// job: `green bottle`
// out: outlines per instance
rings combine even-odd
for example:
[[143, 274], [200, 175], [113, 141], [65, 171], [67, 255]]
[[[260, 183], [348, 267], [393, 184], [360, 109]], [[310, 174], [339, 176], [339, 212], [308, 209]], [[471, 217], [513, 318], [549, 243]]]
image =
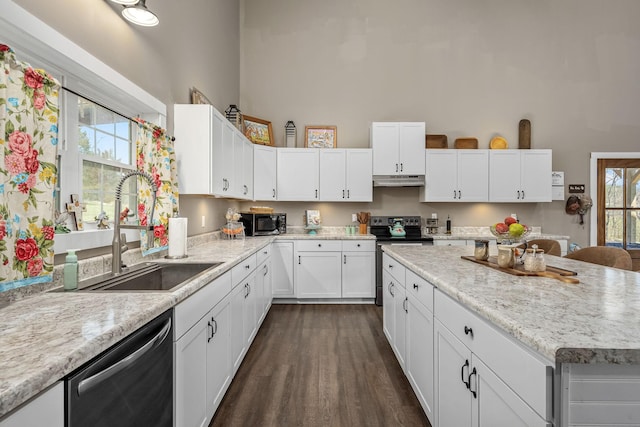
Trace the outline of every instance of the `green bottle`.
[[65, 263], [63, 273], [64, 290], [73, 290], [77, 289], [78, 285], [78, 267], [77, 256], [75, 253], [75, 249], [71, 249], [73, 250], [68, 250], [68, 253], [65, 259]]

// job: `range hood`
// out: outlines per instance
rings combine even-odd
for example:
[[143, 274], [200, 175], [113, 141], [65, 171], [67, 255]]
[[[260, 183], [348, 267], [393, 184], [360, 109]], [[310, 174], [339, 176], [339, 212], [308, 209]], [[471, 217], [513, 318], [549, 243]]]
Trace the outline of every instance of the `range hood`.
[[373, 175], [373, 183], [374, 187], [400, 187], [425, 186], [425, 175]]

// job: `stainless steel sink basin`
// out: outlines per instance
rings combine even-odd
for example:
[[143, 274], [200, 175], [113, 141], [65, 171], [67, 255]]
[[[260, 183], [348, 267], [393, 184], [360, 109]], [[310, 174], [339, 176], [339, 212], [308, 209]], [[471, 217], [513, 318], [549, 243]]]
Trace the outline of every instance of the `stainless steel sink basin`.
[[205, 271], [213, 268], [221, 264], [221, 262], [213, 263], [145, 263], [121, 274], [116, 276], [110, 273], [80, 282], [79, 287], [79, 291], [167, 291], [172, 290], [178, 287], [201, 274]]

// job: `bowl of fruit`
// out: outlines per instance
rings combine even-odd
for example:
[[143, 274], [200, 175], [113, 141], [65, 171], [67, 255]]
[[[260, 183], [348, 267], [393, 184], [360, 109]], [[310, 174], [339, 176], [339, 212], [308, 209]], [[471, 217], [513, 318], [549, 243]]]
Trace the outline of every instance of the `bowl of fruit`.
[[516, 243], [520, 242], [531, 232], [530, 228], [523, 224], [518, 223], [516, 219], [510, 216], [505, 218], [504, 222], [500, 222], [490, 226], [490, 230], [493, 235], [496, 236], [498, 243]]

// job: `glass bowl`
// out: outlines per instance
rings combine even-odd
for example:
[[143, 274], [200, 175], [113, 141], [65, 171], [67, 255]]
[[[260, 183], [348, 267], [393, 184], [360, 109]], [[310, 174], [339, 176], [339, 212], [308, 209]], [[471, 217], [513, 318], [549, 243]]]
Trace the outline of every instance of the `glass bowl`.
[[503, 243], [507, 244], [514, 243], [518, 243], [524, 241], [526, 237], [530, 234], [531, 230], [527, 225], [521, 224], [524, 228], [524, 232], [518, 236], [514, 235], [509, 232], [505, 232], [503, 233], [499, 232], [495, 229], [495, 225], [492, 225], [489, 227], [491, 232], [497, 239], [498, 243]]

